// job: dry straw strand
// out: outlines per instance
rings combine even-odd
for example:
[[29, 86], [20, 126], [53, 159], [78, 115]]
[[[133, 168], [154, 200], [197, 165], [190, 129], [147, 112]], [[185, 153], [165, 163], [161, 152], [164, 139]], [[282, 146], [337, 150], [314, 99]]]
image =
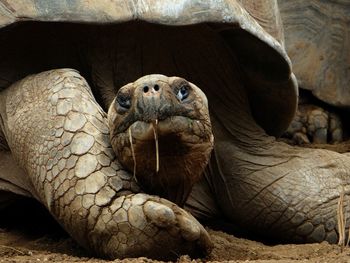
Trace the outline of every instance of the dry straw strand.
[[156, 156], [156, 173], [160, 172], [159, 171], [159, 152], [158, 135], [158, 119], [156, 119], [152, 126], [154, 135], [155, 142]]
[[128, 130], [129, 134], [129, 138], [131, 150], [132, 155], [134, 164], [133, 169], [133, 176], [136, 182], [137, 182], [136, 173], [136, 159], [133, 145], [133, 141], [131, 129]]

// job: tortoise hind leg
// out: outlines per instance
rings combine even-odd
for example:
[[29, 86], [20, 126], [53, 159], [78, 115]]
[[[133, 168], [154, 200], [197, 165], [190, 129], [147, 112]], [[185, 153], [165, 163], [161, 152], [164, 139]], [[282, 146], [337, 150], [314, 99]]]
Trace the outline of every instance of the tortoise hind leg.
[[289, 138], [288, 142], [299, 145], [308, 144], [313, 144], [312, 148], [333, 148], [326, 145], [328, 144], [336, 144], [342, 142], [344, 138], [343, 132], [344, 126], [343, 128], [342, 120], [339, 116], [339, 109], [336, 109], [318, 100], [306, 91], [300, 90], [300, 93], [298, 109], [292, 122], [282, 137]]

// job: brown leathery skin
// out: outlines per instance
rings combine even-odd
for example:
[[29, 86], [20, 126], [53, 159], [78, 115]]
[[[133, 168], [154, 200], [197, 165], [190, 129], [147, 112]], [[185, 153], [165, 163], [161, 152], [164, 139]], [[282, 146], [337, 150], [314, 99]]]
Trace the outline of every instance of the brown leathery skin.
[[[213, 169], [221, 172], [212, 174], [211, 182], [215, 182], [214, 187], [214, 196], [218, 197], [218, 202], [225, 214], [234, 222], [253, 233], [282, 240], [286, 242], [295, 242], [299, 243], [327, 241], [331, 243], [336, 243], [338, 239], [337, 212], [337, 203], [342, 190], [348, 196], [350, 192], [349, 165], [349, 156], [330, 151], [292, 147], [284, 143], [276, 142], [274, 138], [268, 137], [262, 133], [254, 137], [254, 141], [246, 141], [246, 148], [238, 146], [234, 139], [229, 142], [218, 138], [233, 138], [231, 132], [225, 132], [223, 123], [212, 120], [215, 134], [217, 135], [213, 161], [210, 165]], [[347, 214], [350, 208], [345, 207]], [[226, 135], [218, 135], [222, 132]], [[348, 222], [346, 228], [350, 227]], [[226, 156], [230, 156], [229, 161]]]
[[61, 225], [83, 246], [102, 256], [111, 258], [120, 257], [147, 256], [155, 258], [167, 258], [172, 256], [171, 251], [175, 254], [201, 252], [210, 250], [211, 244], [207, 232], [193, 217], [169, 201], [158, 197], [140, 193], [140, 188], [129, 173], [123, 170], [116, 159], [110, 144], [106, 115], [95, 101], [86, 81], [73, 69], [58, 69], [30, 76], [16, 83], [0, 94], [1, 106], [1, 116], [5, 124], [4, 131], [8, 143], [14, 157], [31, 179], [34, 186], [32, 195], [45, 205]]
[[[111, 132], [111, 144], [121, 164], [131, 172], [135, 172], [137, 180], [147, 193], [157, 194], [182, 206], [186, 200], [194, 184], [200, 179], [209, 160], [214, 141], [210, 121], [207, 98], [203, 92], [193, 84], [179, 77], [169, 77], [157, 74], [145, 76], [119, 89], [117, 96], [112, 102], [108, 112], [108, 119]], [[182, 97], [181, 88], [186, 97]]]

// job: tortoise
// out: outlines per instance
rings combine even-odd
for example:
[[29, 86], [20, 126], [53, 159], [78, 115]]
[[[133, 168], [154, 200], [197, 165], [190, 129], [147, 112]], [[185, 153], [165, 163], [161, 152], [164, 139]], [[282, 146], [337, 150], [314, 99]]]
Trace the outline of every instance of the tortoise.
[[[290, 61], [283, 47], [282, 30], [276, 1], [254, 1], [256, 6], [247, 1], [118, 1], [83, 2], [78, 0], [54, 2], [50, 1], [27, 1], [25, 6], [22, 1], [0, 1], [0, 22], [2, 26], [0, 34], [0, 87], [1, 144], [0, 173], [1, 205], [5, 206], [14, 195], [21, 195], [37, 199], [79, 244], [101, 257], [116, 258], [143, 256], [162, 259], [181, 254], [209, 253], [212, 246], [209, 235], [199, 221], [222, 220], [266, 237], [277, 238], [285, 242], [337, 242], [338, 237], [336, 207], [340, 193], [349, 194], [349, 156], [334, 152], [294, 147], [275, 140], [288, 126], [296, 112], [298, 91]], [[188, 196], [183, 207], [155, 194], [147, 193], [131, 168], [123, 167], [120, 153], [116, 155], [111, 144], [114, 136], [112, 125], [118, 121], [106, 115], [107, 109], [128, 112], [139, 98], [134, 95], [124, 96], [122, 91], [132, 87], [156, 93], [167, 89], [169, 102], [176, 96], [178, 105], [190, 95], [181, 92], [183, 85], [172, 85], [180, 82], [195, 95], [192, 104], [198, 103], [205, 117], [209, 107], [212, 132], [214, 136], [213, 151], [201, 178], [194, 178], [191, 191], [182, 189], [181, 196]], [[125, 143], [130, 149], [134, 143], [128, 137]], [[183, 199], [168, 195], [181, 205]], [[257, 21], [269, 21], [262, 29]], [[151, 118], [148, 125], [157, 121]], [[211, 148], [209, 131], [209, 142], [206, 147]], [[166, 120], [159, 119], [159, 125]]]
[[[316, 109], [315, 106], [306, 106], [304, 102], [301, 107], [305, 113], [299, 113], [310, 120], [314, 114], [323, 115], [330, 120], [334, 119], [334, 110], [329, 111], [328, 109], [323, 110], [324, 106], [331, 109], [332, 106], [341, 109], [350, 107], [349, 85], [350, 79], [350, 49], [348, 48], [350, 43], [350, 30], [348, 25], [350, 20], [350, 5], [349, 1], [326, 1], [314, 0], [309, 2], [301, 1], [278, 1], [281, 12], [285, 34], [285, 43], [287, 52], [293, 63], [293, 70], [297, 77], [300, 88], [311, 92], [317, 99], [327, 104]], [[310, 126], [321, 126], [309, 139], [315, 138], [315, 143], [340, 142], [343, 138], [341, 121], [336, 120], [336, 132], [334, 133], [331, 121], [324, 122], [320, 125], [314, 123]], [[300, 121], [295, 121], [296, 125], [300, 127]], [[301, 141], [308, 141], [307, 137]], [[294, 131], [293, 127], [290, 132]], [[329, 138], [327, 141], [327, 134]]]

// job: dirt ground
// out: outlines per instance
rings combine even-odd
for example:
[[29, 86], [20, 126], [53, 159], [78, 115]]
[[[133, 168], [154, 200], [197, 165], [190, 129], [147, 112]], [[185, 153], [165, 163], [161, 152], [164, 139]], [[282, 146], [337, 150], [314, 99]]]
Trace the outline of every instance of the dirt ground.
[[[21, 263], [28, 262], [109, 262], [107, 261], [90, 257], [87, 252], [78, 246], [40, 207], [22, 201], [20, 205], [15, 205], [9, 209], [0, 211], [0, 262], [17, 262]], [[197, 259], [192, 259], [187, 256], [183, 256], [178, 259], [179, 262], [249, 262], [350, 262], [350, 248], [345, 248], [342, 252], [340, 247], [336, 245], [330, 245], [326, 242], [319, 244], [295, 245], [265, 245], [258, 242], [240, 238], [218, 231], [208, 229], [214, 244], [214, 248], [211, 254], [205, 258]], [[155, 263], [160, 261], [155, 261], [145, 258], [132, 259], [116, 260], [112, 262], [148, 262]]]

